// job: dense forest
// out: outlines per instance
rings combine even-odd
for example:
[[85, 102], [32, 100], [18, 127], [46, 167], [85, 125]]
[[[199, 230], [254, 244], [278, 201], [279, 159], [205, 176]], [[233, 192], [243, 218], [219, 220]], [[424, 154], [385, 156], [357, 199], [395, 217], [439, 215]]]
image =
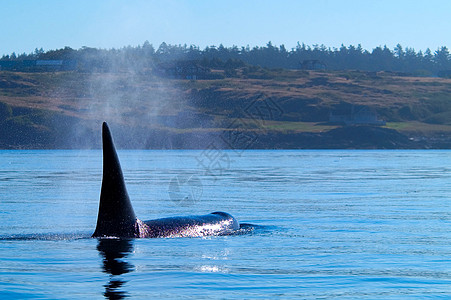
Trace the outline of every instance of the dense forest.
[[429, 49], [416, 52], [414, 48], [404, 47], [399, 44], [393, 49], [383, 46], [376, 47], [370, 51], [362, 48], [360, 44], [356, 46], [347, 46], [343, 45], [339, 48], [331, 48], [324, 45], [315, 45], [311, 46], [299, 43], [289, 51], [284, 45], [276, 46], [269, 41], [266, 46], [258, 47], [239, 47], [210, 46], [203, 49], [193, 45], [171, 45], [163, 43], [157, 48], [147, 41], [141, 45], [134, 47], [130, 46], [119, 49], [100, 49], [85, 47], [77, 50], [67, 47], [61, 49], [45, 51], [41, 48], [29, 53], [4, 55], [0, 60], [5, 67], [9, 61], [12, 67], [17, 62], [37, 60], [61, 60], [77, 62], [75, 68], [81, 71], [108, 72], [126, 70], [144, 71], [164, 62], [189, 60], [197, 61], [205, 67], [216, 68], [236, 68], [245, 65], [258, 66], [273, 69], [281, 68], [286, 69], [316, 69], [339, 70], [384, 71], [400, 72], [418, 76], [436, 76], [449, 77], [451, 73], [451, 56], [447, 47], [443, 46], [434, 51]]

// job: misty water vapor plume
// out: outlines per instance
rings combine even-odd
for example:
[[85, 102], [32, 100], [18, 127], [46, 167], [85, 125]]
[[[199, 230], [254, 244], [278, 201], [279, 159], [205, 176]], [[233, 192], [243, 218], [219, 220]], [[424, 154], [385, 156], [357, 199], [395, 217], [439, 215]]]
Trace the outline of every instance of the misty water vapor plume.
[[[139, 149], [150, 148], [157, 148], [170, 149], [174, 147], [174, 127], [183, 122], [187, 107], [185, 94], [171, 80], [155, 75], [156, 63], [140, 55], [132, 55], [127, 50], [118, 50], [112, 56], [110, 52], [95, 51], [86, 61], [91, 62], [95, 61], [99, 68], [91, 67], [89, 72], [80, 73], [80, 76], [85, 78], [78, 94], [83, 94], [83, 98], [78, 104], [76, 115], [80, 116], [80, 122], [73, 123], [70, 129], [70, 141], [65, 142], [72, 148], [90, 148], [88, 144], [98, 149], [100, 138], [100, 124], [104, 121], [109, 123], [115, 134], [115, 139], [119, 148]], [[87, 62], [80, 62], [83, 70], [83, 64]], [[179, 140], [176, 144], [181, 144]]]

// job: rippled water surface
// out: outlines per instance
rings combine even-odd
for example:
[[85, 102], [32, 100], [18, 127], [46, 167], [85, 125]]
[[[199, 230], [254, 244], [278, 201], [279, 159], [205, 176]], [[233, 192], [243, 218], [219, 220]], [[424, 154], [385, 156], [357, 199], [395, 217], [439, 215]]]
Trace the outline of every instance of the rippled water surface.
[[96, 222], [102, 168], [101, 151], [0, 151], [0, 298], [65, 299], [93, 299], [129, 297], [133, 299], [168, 298], [267, 298], [278, 297], [312, 299], [411, 299], [437, 298], [450, 299], [451, 293], [451, 151], [247, 151], [238, 153], [211, 149], [207, 151], [119, 151], [129, 193], [138, 216], [143, 220], [176, 215], [203, 214], [218, 210], [229, 212], [241, 222], [259, 225], [254, 231], [241, 235], [200, 238], [113, 240], [99, 240], [90, 238]]

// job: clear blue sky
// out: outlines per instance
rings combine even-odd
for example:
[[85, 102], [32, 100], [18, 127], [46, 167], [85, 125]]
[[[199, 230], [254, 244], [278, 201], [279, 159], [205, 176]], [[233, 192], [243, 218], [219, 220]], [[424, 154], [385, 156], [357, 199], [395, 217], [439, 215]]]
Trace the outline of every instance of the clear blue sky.
[[220, 1], [210, 0], [174, 1], [129, 0], [5, 0], [0, 2], [0, 55], [13, 53], [31, 53], [36, 47], [46, 50], [57, 49], [67, 46], [77, 49], [83, 46], [103, 48], [118, 48], [129, 45], [141, 45], [147, 40], [156, 47], [164, 41], [170, 44], [194, 44], [203, 48], [208, 45], [264, 46], [269, 40], [275, 45], [284, 44], [288, 50], [295, 46], [298, 41], [308, 45], [323, 44], [329, 47], [336, 47], [361, 44], [363, 48], [370, 50], [380, 45], [386, 45], [392, 49], [397, 43], [423, 51], [428, 47], [434, 51], [440, 46], [451, 48], [451, 0], [445, 0], [304, 0], [234, 0]]

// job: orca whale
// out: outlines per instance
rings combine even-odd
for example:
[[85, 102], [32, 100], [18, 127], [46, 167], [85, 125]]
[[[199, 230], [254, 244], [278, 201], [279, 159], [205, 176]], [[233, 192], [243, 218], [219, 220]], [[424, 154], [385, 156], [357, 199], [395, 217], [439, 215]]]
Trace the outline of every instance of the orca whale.
[[96, 228], [92, 237], [141, 238], [184, 237], [198, 237], [214, 235], [228, 235], [240, 229], [240, 225], [236, 219], [228, 213], [222, 212], [215, 212], [205, 215], [193, 216], [171, 217], [145, 221], [139, 220], [136, 216], [127, 191], [121, 167], [110, 130], [105, 121], [102, 126], [103, 160], [103, 174], [98, 215]]

